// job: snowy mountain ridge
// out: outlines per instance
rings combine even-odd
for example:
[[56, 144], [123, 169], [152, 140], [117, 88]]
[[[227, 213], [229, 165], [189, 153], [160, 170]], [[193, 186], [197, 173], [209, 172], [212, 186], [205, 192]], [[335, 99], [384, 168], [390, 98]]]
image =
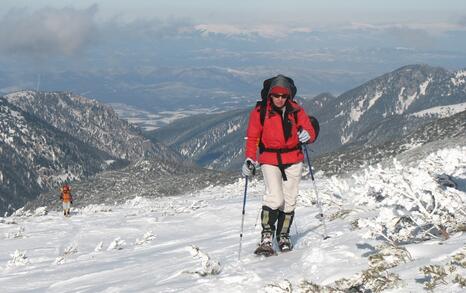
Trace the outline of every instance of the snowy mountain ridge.
[[[305, 107], [313, 114], [312, 108], [323, 126], [332, 131], [324, 132], [323, 139], [336, 144], [333, 148], [358, 140], [362, 136], [367, 136], [375, 125], [379, 127], [377, 135], [372, 135], [376, 140], [368, 143], [380, 143], [396, 136], [403, 136], [424, 124], [440, 117], [445, 117], [446, 113], [442, 114], [431, 112], [432, 115], [416, 115], [415, 113], [426, 111], [435, 107], [454, 107], [450, 105], [458, 105], [460, 112], [466, 101], [466, 84], [460, 82], [463, 71], [449, 72], [444, 69], [432, 67], [425, 65], [408, 65], [369, 81], [358, 87], [342, 94], [332, 101], [322, 103], [318, 100], [313, 100]], [[385, 120], [388, 122], [381, 128], [380, 124]], [[324, 108], [318, 106], [325, 104]]]
[[176, 156], [173, 154], [169, 154], [169, 150], [147, 140], [142, 136], [138, 129], [134, 128], [127, 122], [119, 118], [111, 107], [94, 100], [64, 92], [47, 92], [22, 91], [5, 95], [5, 98], [11, 103], [16, 105], [26, 111], [48, 122], [55, 127], [75, 137], [80, 140], [116, 157], [132, 161], [163, 152], [167, 152], [167, 156]]
[[[452, 72], [425, 65], [409, 65], [371, 80], [337, 97], [327, 93], [302, 101], [303, 106], [308, 114], [315, 116], [320, 121], [321, 133], [313, 148], [317, 155], [334, 151], [345, 145], [379, 145], [407, 135], [424, 125], [437, 119], [453, 115], [466, 109], [466, 84], [460, 82], [463, 77], [462, 71]], [[147, 133], [148, 137], [166, 143], [203, 166], [211, 168], [234, 169], [238, 170], [243, 160], [244, 137], [246, 132], [248, 115], [255, 104], [251, 104], [247, 109], [209, 115], [197, 115], [178, 120], [169, 125]]]

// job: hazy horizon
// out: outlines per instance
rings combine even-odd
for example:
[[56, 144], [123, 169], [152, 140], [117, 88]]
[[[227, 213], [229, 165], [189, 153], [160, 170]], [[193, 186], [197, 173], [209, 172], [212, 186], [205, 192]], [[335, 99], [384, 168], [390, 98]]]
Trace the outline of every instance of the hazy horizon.
[[[126, 88], [140, 89], [140, 80], [164, 72], [164, 68], [222, 68], [226, 71], [236, 71], [257, 80], [279, 71], [299, 78], [321, 79], [321, 87], [305, 89], [314, 95], [322, 90], [338, 93], [378, 75], [408, 64], [427, 64], [453, 70], [466, 67], [466, 12], [466, 2], [460, 1], [394, 1], [382, 3], [367, 0], [347, 1], [289, 1], [285, 4], [277, 1], [216, 1], [212, 0], [192, 1], [123, 1], [57, 1], [7, 0], [0, 3], [0, 92], [4, 93], [14, 89], [35, 88], [40, 80], [41, 88], [52, 90], [70, 89], [82, 93], [92, 91], [97, 99], [112, 100], [112, 94], [95, 88], [91, 81], [98, 75], [110, 83], [115, 82], [111, 77], [119, 75], [118, 82], [127, 84]], [[168, 81], [175, 82], [177, 76], [171, 76]], [[117, 88], [116, 95], [123, 95]], [[152, 87], [160, 86], [153, 81]], [[342, 76], [349, 79], [341, 82]], [[162, 77], [156, 83], [165, 81]]]

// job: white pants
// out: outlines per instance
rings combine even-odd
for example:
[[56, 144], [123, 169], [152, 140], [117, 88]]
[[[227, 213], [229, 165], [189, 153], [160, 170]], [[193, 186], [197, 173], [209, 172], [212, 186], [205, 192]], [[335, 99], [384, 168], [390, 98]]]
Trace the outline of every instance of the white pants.
[[296, 201], [298, 193], [298, 187], [301, 179], [303, 162], [300, 162], [292, 165], [285, 169], [285, 173], [287, 177], [287, 181], [283, 181], [281, 171], [277, 166], [264, 164], [261, 167], [265, 183], [265, 193], [263, 199], [263, 205], [267, 206], [272, 209], [279, 209], [286, 213], [293, 212], [296, 206]]
[[63, 205], [63, 209], [66, 210], [70, 209], [71, 205], [71, 203], [69, 202], [63, 202], [62, 205]]

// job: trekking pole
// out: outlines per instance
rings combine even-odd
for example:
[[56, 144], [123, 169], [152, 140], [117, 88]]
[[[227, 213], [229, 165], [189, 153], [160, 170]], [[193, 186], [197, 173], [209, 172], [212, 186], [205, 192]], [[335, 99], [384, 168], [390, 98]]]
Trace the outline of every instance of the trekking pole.
[[329, 236], [327, 234], [327, 230], [324, 216], [323, 211], [322, 205], [319, 198], [318, 192], [314, 178], [312, 167], [308, 151], [306, 145], [307, 144], [303, 144], [309, 168], [309, 170], [313, 184], [316, 196], [318, 207], [319, 207], [320, 215], [324, 230], [324, 236], [323, 238], [324, 240], [329, 238]]
[[249, 176], [245, 176], [245, 185], [243, 203], [242, 216], [241, 229], [240, 236], [239, 247], [238, 260], [240, 260], [242, 244], [243, 231], [244, 223], [245, 209], [247, 193], [248, 177]]

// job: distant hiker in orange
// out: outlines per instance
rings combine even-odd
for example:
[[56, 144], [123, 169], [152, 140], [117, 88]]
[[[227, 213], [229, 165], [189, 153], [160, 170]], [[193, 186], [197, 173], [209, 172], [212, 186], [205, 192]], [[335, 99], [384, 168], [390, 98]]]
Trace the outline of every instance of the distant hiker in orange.
[[63, 204], [64, 215], [67, 216], [71, 215], [70, 214], [70, 209], [72, 202], [73, 204], [73, 199], [71, 194], [70, 187], [68, 184], [65, 184], [61, 189], [60, 200], [62, 200]]

